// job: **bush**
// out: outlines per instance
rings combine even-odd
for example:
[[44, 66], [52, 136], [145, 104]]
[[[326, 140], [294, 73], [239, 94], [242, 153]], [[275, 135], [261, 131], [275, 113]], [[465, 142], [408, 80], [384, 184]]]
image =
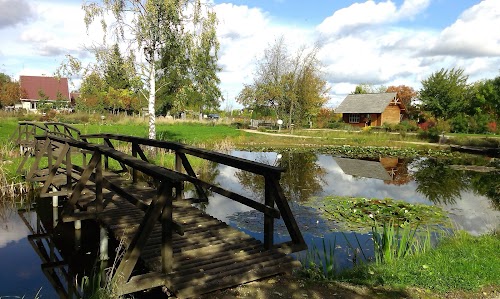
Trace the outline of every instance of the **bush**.
[[426, 130], [422, 130], [418, 133], [418, 137], [421, 139], [430, 141], [431, 142], [438, 142], [440, 138], [441, 131], [435, 126], [429, 128]]

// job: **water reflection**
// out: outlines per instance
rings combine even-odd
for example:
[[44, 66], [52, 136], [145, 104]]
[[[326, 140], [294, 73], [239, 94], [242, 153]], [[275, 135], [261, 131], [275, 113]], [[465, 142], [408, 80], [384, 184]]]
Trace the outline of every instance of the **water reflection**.
[[[270, 163], [273, 160], [269, 158], [273, 155], [260, 154], [256, 156], [256, 161], [285, 168], [287, 170], [282, 175], [280, 183], [283, 188], [285, 195], [289, 200], [296, 201], [301, 201], [322, 192], [323, 178], [326, 174], [326, 170], [322, 166], [318, 164], [318, 158], [316, 154], [312, 153], [303, 153], [299, 155], [289, 152], [285, 152], [275, 155], [274, 162]], [[234, 173], [242, 187], [253, 192], [255, 198], [263, 203], [264, 189], [264, 177], [240, 170]]]
[[[450, 217], [471, 233], [483, 233], [499, 226], [500, 221], [499, 202], [500, 189], [499, 170], [484, 172], [458, 170], [449, 164], [472, 164], [469, 160], [442, 160], [425, 158], [405, 159], [390, 157], [369, 160], [349, 159], [309, 153], [257, 153], [236, 151], [231, 154], [268, 164], [276, 164], [287, 169], [280, 181], [296, 215], [304, 230], [318, 236], [326, 233], [325, 229], [332, 229], [332, 225], [323, 225], [317, 212], [304, 209], [300, 204], [312, 198], [333, 195], [373, 198], [391, 198], [416, 203], [440, 205], [451, 211]], [[236, 171], [224, 166], [219, 166], [220, 174], [215, 180], [225, 184], [229, 182], [235, 190], [244, 190], [246, 196], [263, 201], [264, 183], [260, 177], [241, 171]], [[217, 211], [210, 208], [212, 198], [207, 209], [217, 214], [223, 220], [230, 220], [238, 226], [260, 231], [262, 226], [260, 217], [249, 209], [235, 207], [239, 205], [229, 201], [217, 200]], [[483, 165], [489, 161], [482, 161]]]

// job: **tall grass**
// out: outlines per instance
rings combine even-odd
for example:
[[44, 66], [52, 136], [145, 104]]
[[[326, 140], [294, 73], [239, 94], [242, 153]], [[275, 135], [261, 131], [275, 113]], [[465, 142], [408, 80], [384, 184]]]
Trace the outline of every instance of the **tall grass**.
[[338, 269], [336, 259], [336, 237], [332, 245], [329, 241], [327, 246], [325, 239], [322, 239], [322, 247], [320, 250], [314, 243], [312, 246], [306, 253], [298, 257], [304, 267], [300, 270], [302, 275], [315, 280], [329, 280], [334, 279], [337, 273]]
[[[374, 258], [365, 253], [366, 247], [362, 246], [356, 234], [355, 237], [357, 244], [352, 244], [344, 233], [343, 235], [349, 249], [353, 252], [354, 256], [352, 260], [354, 267], [363, 266], [373, 260], [376, 265], [380, 264], [391, 263], [405, 258], [409, 256], [427, 252], [431, 249], [431, 233], [429, 227], [421, 234], [418, 225], [413, 227], [407, 222], [400, 224], [392, 220], [381, 226], [374, 221], [372, 227], [372, 243], [374, 250]], [[337, 277], [342, 270], [337, 267], [336, 238], [332, 244], [322, 239], [322, 248], [318, 248], [315, 244], [306, 252], [304, 256], [298, 256], [303, 265], [298, 274], [314, 280], [331, 280]]]
[[408, 222], [398, 223], [391, 219], [388, 223], [384, 223], [381, 229], [375, 221], [372, 227], [372, 236], [374, 248], [375, 260], [376, 264], [385, 263], [390, 263], [403, 258], [411, 254], [419, 253], [423, 253], [431, 248], [431, 236], [428, 228], [423, 238], [416, 237], [418, 225], [413, 228]]

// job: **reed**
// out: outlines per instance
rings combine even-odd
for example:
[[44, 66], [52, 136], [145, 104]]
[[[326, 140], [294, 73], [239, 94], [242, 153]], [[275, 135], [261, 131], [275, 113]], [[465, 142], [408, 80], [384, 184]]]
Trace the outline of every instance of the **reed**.
[[330, 242], [326, 243], [325, 239], [322, 239], [322, 247], [321, 249], [316, 246], [316, 244], [313, 244], [311, 249], [301, 256], [299, 256], [299, 260], [302, 262], [303, 268], [299, 270], [300, 275], [315, 280], [330, 280], [334, 279], [337, 273], [338, 269], [336, 259], [336, 239], [335, 237], [332, 245]]
[[382, 227], [380, 228], [375, 221], [372, 227], [372, 235], [375, 257], [375, 261], [377, 264], [384, 263], [391, 263], [399, 259], [401, 259], [411, 254], [421, 253], [425, 252], [431, 248], [431, 236], [428, 228], [422, 239], [417, 237], [418, 223], [413, 229], [409, 222], [398, 223], [391, 219], [389, 222], [383, 223]]

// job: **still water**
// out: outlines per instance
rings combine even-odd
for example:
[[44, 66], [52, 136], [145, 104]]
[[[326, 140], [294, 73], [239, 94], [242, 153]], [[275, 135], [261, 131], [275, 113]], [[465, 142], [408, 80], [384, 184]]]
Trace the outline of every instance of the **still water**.
[[[341, 232], [336, 224], [322, 219], [317, 210], [307, 207], [307, 201], [328, 195], [400, 199], [408, 202], [442, 206], [457, 227], [476, 235], [500, 228], [500, 184], [498, 163], [481, 157], [473, 161], [453, 160], [380, 158], [375, 160], [360, 160], [308, 153], [289, 153], [233, 151], [231, 155], [287, 168], [280, 181], [301, 230], [308, 245], [321, 246], [323, 238], [330, 243], [336, 242], [339, 268], [352, 266], [354, 255], [347, 243], [355, 244], [358, 240], [364, 248], [365, 254], [370, 255], [370, 235], [351, 232]], [[33, 298], [37, 295], [41, 298], [56, 298], [75, 291], [74, 287], [65, 283], [69, 277], [88, 275], [96, 261], [102, 231], [97, 223], [83, 220], [81, 231], [76, 231], [72, 225], [61, 225], [53, 232], [53, 216], [55, 212], [49, 199], [18, 200], [0, 201], [0, 283], [0, 296], [15, 296]], [[232, 225], [261, 240], [263, 223], [261, 215], [244, 206], [213, 193], [209, 199], [209, 203], [199, 207], [213, 216]], [[263, 203], [263, 181], [253, 175], [233, 168], [210, 163], [199, 175], [203, 179]], [[284, 224], [277, 220], [275, 241], [289, 240]], [[110, 239], [108, 252], [112, 261], [117, 243]], [[53, 238], [46, 238], [52, 232]], [[471, 164], [480, 165], [475, 169]]]

